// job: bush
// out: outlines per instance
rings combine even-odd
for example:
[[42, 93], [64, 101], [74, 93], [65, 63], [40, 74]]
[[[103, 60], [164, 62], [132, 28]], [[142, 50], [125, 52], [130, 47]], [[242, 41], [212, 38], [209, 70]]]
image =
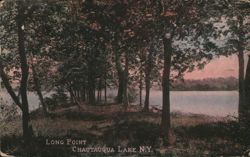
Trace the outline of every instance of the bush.
[[136, 102], [138, 95], [138, 94], [134, 88], [130, 88], [128, 91], [128, 100], [130, 103], [135, 102]]
[[54, 110], [56, 108], [57, 104], [56, 100], [52, 98], [48, 97], [46, 97], [45, 99], [44, 97], [44, 102], [47, 106], [49, 110]]
[[67, 94], [65, 94], [63, 90], [58, 89], [57, 88], [56, 93], [52, 94], [51, 97], [46, 97], [44, 100], [45, 104], [47, 105], [49, 110], [54, 110], [56, 107], [61, 106], [67, 104], [68, 100], [68, 98]]
[[[11, 104], [7, 101], [4, 101], [1, 97], [0, 100], [0, 124], [4, 124], [2, 123], [5, 121], [10, 120], [16, 117], [18, 113], [18, 109], [16, 105], [15, 104]], [[1, 128], [1, 125], [0, 126]]]

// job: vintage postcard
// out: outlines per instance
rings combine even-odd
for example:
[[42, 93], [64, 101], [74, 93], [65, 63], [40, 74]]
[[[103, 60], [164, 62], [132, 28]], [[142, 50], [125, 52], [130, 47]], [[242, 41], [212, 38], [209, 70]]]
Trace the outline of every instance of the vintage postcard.
[[0, 0], [0, 157], [158, 157], [175, 157], [250, 156], [250, 63], [249, 59], [250, 41], [250, 0], [244, 0], [63, 0]]

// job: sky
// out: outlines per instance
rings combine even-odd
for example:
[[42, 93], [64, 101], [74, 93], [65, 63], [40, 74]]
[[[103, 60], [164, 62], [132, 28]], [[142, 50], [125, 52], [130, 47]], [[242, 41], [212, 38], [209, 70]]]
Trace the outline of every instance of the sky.
[[[186, 79], [196, 79], [213, 78], [224, 77], [228, 77], [232, 76], [238, 78], [238, 59], [236, 55], [231, 55], [233, 56], [226, 57], [222, 56], [218, 58], [213, 59], [210, 63], [206, 65], [204, 69], [200, 70], [196, 70], [190, 73], [186, 73], [184, 77]], [[245, 67], [246, 65], [248, 60], [247, 58], [249, 57], [245, 56]]]

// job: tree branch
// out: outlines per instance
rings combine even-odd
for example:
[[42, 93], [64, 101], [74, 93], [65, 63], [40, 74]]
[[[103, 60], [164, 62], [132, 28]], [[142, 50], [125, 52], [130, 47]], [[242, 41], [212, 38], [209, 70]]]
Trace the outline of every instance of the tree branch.
[[0, 59], [0, 75], [4, 84], [5, 87], [7, 91], [10, 95], [17, 106], [22, 110], [22, 105], [19, 100], [19, 99], [15, 93], [11, 85], [10, 84], [8, 77], [4, 71], [3, 64], [2, 66], [2, 62]]

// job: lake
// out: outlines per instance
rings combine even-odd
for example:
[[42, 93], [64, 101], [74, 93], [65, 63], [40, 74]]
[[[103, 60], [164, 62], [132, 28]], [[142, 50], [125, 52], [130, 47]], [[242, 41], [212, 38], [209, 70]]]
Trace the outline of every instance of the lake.
[[[178, 111], [186, 113], [188, 113], [205, 114], [215, 116], [226, 116], [228, 115], [237, 116], [238, 105], [238, 92], [236, 91], [171, 91], [170, 96], [171, 94], [171, 111]], [[161, 108], [162, 100], [162, 95], [161, 91], [151, 91], [150, 100], [150, 104], [158, 107]], [[30, 110], [34, 110], [34, 109], [38, 108], [39, 104], [38, 97], [33, 93], [29, 93], [28, 99], [29, 99], [30, 106]], [[1, 97], [6, 101], [12, 102], [8, 94], [4, 92], [0, 92], [0, 97]], [[114, 90], [107, 95], [111, 96], [115, 94]]]
[[[187, 113], [191, 113], [204, 114], [215, 116], [226, 116], [228, 115], [237, 116], [238, 108], [238, 92], [236, 91], [172, 91], [170, 94], [171, 107], [171, 111], [179, 111]], [[160, 107], [161, 109], [162, 99], [162, 92], [160, 91], [155, 91], [151, 92], [150, 100], [150, 104], [154, 104]]]

